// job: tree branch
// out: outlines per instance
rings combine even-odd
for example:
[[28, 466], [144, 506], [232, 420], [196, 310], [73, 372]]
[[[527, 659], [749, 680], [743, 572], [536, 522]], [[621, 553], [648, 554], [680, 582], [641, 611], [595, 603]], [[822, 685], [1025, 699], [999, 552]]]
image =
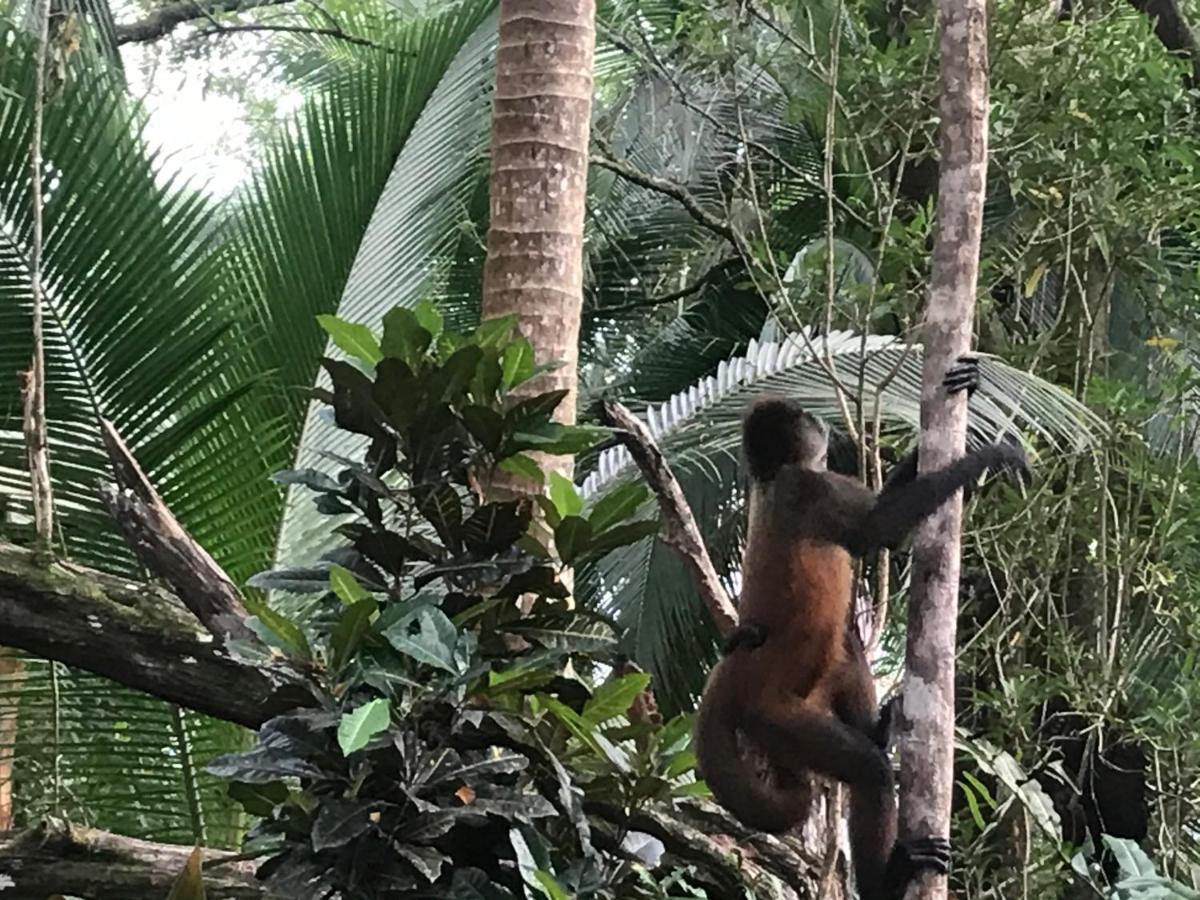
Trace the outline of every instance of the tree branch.
[[696, 222], [715, 234], [728, 240], [747, 259], [751, 258], [742, 236], [726, 221], [721, 219], [704, 209], [696, 198], [685, 187], [672, 181], [641, 171], [629, 163], [615, 158], [610, 155], [593, 155], [589, 159], [589, 164], [611, 171], [632, 183], [675, 199]]
[[315, 705], [313, 689], [300, 672], [282, 660], [256, 665], [235, 659], [208, 634], [201, 632], [178, 598], [162, 589], [60, 562], [43, 563], [30, 551], [0, 542], [0, 630], [6, 644], [42, 658], [57, 660], [202, 713], [254, 728], [272, 716], [300, 706]]
[[721, 583], [682, 489], [645, 424], [626, 407], [616, 401], [604, 401], [603, 416], [607, 423], [620, 429], [618, 439], [625, 444], [647, 483], [657, 496], [664, 524], [662, 540], [679, 554], [694, 576], [701, 597], [722, 635], [727, 635], [736, 627], [738, 619], [732, 601]]
[[275, 24], [252, 24], [228, 26], [217, 24], [211, 28], [197, 32], [197, 37], [218, 37], [229, 34], [242, 33], [269, 32], [316, 35], [334, 38], [351, 44], [373, 48], [389, 54], [398, 52], [394, 49], [357, 35], [350, 34], [338, 28]]
[[[189, 847], [154, 843], [75, 826], [53, 823], [18, 832], [0, 832], [0, 876], [7, 876], [13, 883], [0, 889], [6, 900], [43, 900], [51, 896], [80, 896], [95, 900], [162, 900], [193, 850]], [[203, 873], [208, 896], [225, 900], [265, 900], [269, 895], [254, 876], [255, 862], [235, 860], [229, 852], [206, 850]]]
[[213, 635], [223, 640], [252, 638], [253, 634], [245, 624], [247, 615], [240, 593], [233, 582], [207, 551], [189, 535], [163, 501], [110, 421], [101, 418], [102, 437], [118, 484], [101, 486], [101, 496], [142, 565], [151, 573], [166, 580], [186, 606]]
[[114, 31], [117, 44], [148, 42], [164, 37], [180, 25], [197, 20], [211, 20], [213, 16], [222, 13], [243, 12], [262, 7], [288, 4], [295, 0], [177, 0], [163, 5], [143, 19], [128, 23], [116, 25]]

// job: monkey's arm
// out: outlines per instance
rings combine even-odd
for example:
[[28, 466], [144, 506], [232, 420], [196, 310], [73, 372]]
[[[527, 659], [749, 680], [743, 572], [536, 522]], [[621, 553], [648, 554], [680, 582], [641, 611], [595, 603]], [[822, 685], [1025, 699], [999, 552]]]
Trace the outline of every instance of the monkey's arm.
[[1015, 469], [1028, 478], [1028, 465], [1024, 452], [1017, 442], [1006, 441], [972, 451], [946, 468], [920, 475], [907, 482], [893, 482], [881, 493], [872, 507], [858, 522], [849, 524], [843, 544], [855, 555], [863, 555], [881, 547], [894, 547], [922, 520], [933, 513], [958, 490], [976, 481], [985, 471], [1006, 468]]

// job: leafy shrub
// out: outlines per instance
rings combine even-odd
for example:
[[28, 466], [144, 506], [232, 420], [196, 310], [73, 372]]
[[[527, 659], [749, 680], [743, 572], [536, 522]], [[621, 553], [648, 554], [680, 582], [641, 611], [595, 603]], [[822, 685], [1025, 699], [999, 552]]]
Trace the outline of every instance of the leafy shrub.
[[[571, 454], [592, 446], [606, 431], [552, 422], [563, 391], [516, 398], [511, 392], [539, 374], [529, 342], [513, 335], [513, 320], [489, 321], [469, 336], [446, 331], [435, 309], [427, 306], [386, 315], [381, 342], [365, 327], [326, 317], [322, 324], [355, 362], [325, 360], [334, 388], [324, 396], [339, 428], [367, 438], [362, 461], [340, 459], [336, 477], [313, 470], [283, 472], [278, 480], [310, 487], [320, 512], [352, 519], [336, 529], [347, 543], [311, 566], [265, 573], [253, 581], [258, 587], [319, 595], [303, 625], [261, 604], [252, 623], [263, 641], [306, 665], [320, 689], [321, 707], [294, 711], [263, 724], [254, 749], [214, 760], [211, 771], [234, 780], [230, 791], [257, 820], [246, 845], [266, 857], [258, 874], [284, 896], [359, 898], [406, 896], [468, 898], [697, 896], [677, 871], [657, 885], [634, 854], [623, 850], [620, 827], [587, 816], [594, 809], [623, 811], [702, 789], [690, 778], [689, 722], [682, 716], [662, 726], [627, 714], [650, 680], [640, 672], [614, 676], [619, 638], [611, 622], [563, 603], [561, 568], [654, 533], [654, 522], [629, 520], [648, 495], [640, 485], [625, 485], [586, 509], [568, 480], [552, 477], [547, 496], [491, 497], [492, 479], [501, 469], [540, 484], [542, 473], [530, 451]], [[538, 511], [550, 528], [529, 528]], [[554, 555], [538, 533], [553, 534]]]

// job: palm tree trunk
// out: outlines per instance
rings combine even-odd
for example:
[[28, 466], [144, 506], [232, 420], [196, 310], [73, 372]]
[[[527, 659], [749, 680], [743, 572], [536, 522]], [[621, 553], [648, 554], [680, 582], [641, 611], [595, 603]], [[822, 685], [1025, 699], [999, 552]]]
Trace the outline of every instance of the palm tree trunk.
[[[582, 300], [583, 233], [594, 52], [594, 0], [500, 0], [499, 39], [491, 150], [490, 219], [482, 301], [484, 319], [516, 313], [519, 331], [532, 343], [539, 362], [560, 361], [561, 367], [523, 386], [530, 395], [556, 389], [569, 391], [555, 416], [564, 423], [574, 422], [578, 347]], [[543, 461], [543, 466], [570, 477], [574, 461], [568, 456]]]
[[[945, 370], [970, 347], [978, 269], [987, 163], [988, 92], [987, 87], [986, 0], [942, 0], [940, 7], [941, 125], [937, 224], [928, 303], [924, 323], [924, 361], [919, 458], [922, 470], [941, 468], [964, 454], [967, 414], [965, 394], [949, 395], [939, 389]], [[904, 692], [901, 718], [900, 837], [947, 836], [953, 779], [954, 682], [962, 507], [960, 493], [925, 522], [914, 536], [912, 594], [909, 609]], [[926, 875], [908, 894], [921, 900], [944, 900], [947, 894], [946, 878]]]

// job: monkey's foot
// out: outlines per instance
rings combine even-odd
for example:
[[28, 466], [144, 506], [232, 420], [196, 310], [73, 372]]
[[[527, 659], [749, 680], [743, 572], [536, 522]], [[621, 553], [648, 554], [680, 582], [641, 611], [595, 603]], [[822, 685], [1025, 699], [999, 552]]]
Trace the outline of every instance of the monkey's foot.
[[967, 355], [959, 357], [955, 364], [948, 369], [943, 380], [943, 386], [950, 395], [966, 390], [969, 398], [975, 392], [980, 383], [980, 366], [978, 358]]
[[929, 871], [944, 875], [949, 873], [951, 856], [949, 840], [941, 837], [927, 837], [896, 842], [887, 866], [888, 893], [893, 900], [902, 900], [912, 879], [920, 872]]

